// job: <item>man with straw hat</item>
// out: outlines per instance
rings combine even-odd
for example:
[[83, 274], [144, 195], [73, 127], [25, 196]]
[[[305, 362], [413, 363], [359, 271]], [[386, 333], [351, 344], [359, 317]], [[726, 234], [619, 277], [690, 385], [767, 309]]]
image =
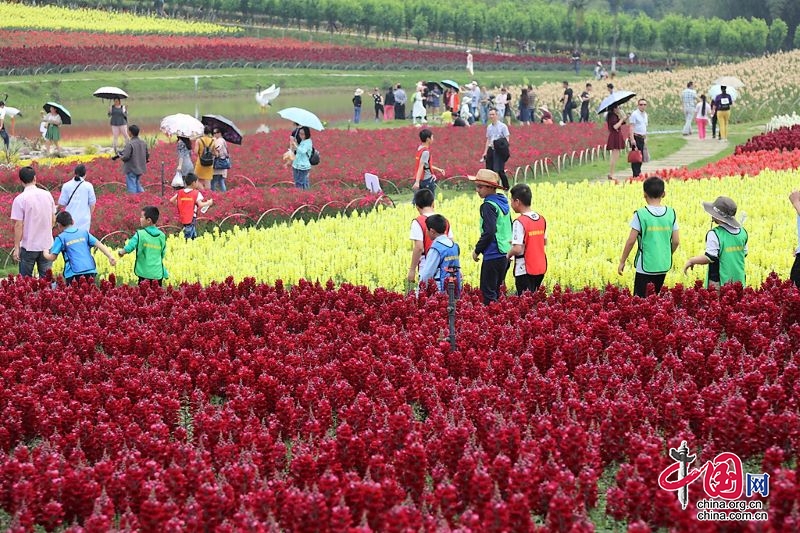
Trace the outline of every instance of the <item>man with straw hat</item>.
[[692, 257], [685, 263], [684, 274], [695, 265], [709, 265], [705, 286], [718, 287], [723, 284], [739, 282], [745, 285], [745, 258], [748, 252], [747, 246], [748, 234], [739, 221], [735, 217], [737, 210], [737, 204], [729, 197], [720, 196], [713, 203], [703, 202], [703, 208], [712, 217], [712, 221], [718, 225], [706, 234], [706, 247], [705, 254]]
[[484, 255], [480, 273], [480, 289], [483, 295], [484, 304], [488, 304], [498, 299], [501, 286], [504, 282], [509, 263], [506, 255], [510, 249], [512, 232], [509, 203], [505, 195], [498, 193], [497, 189], [503, 189], [500, 177], [496, 172], [488, 169], [481, 169], [473, 176], [468, 176], [469, 180], [474, 183], [476, 192], [483, 201], [480, 207], [480, 217], [481, 235], [475, 246], [472, 256], [475, 262], [480, 260], [479, 255]]

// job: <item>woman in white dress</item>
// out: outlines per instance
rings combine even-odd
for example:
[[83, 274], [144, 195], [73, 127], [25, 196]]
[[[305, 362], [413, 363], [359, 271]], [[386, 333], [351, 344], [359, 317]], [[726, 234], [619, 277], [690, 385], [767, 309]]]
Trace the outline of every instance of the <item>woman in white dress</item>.
[[426, 113], [422, 88], [418, 86], [416, 91], [413, 96], [412, 119], [413, 124], [420, 124], [427, 123], [426, 117]]

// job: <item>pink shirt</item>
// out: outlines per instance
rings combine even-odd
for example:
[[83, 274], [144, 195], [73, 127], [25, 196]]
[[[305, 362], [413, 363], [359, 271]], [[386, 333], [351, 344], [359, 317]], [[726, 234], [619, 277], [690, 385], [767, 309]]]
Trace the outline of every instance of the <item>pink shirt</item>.
[[45, 190], [40, 189], [34, 185], [27, 185], [22, 193], [13, 200], [12, 206], [11, 219], [15, 221], [20, 221], [24, 222], [21, 247], [29, 251], [44, 251], [49, 250], [53, 243], [53, 215], [55, 211], [55, 204], [51, 193]]

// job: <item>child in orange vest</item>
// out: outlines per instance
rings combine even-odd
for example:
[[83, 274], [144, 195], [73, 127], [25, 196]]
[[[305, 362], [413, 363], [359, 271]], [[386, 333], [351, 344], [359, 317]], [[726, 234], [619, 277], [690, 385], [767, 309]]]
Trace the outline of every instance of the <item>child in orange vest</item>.
[[185, 183], [185, 188], [179, 190], [169, 201], [177, 205], [179, 219], [183, 227], [184, 236], [186, 240], [197, 238], [196, 220], [197, 218], [197, 208], [205, 208], [214, 204], [212, 199], [205, 200], [202, 194], [199, 190], [199, 182], [196, 174], [192, 173], [188, 173], [184, 179]]
[[547, 260], [545, 252], [547, 241], [545, 217], [531, 210], [532, 194], [530, 187], [525, 184], [517, 184], [510, 190], [511, 200], [511, 208], [520, 215], [512, 224], [512, 234], [511, 247], [507, 255], [508, 259], [514, 258], [514, 272], [517, 294], [521, 295], [526, 291], [535, 292], [541, 284], [547, 269]]

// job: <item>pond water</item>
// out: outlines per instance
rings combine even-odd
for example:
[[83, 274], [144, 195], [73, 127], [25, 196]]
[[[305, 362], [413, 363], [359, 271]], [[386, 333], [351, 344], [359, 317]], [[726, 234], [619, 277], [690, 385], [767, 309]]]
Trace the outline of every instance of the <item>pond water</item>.
[[[352, 116], [352, 92], [341, 89], [332, 89], [281, 94], [267, 110], [261, 110], [255, 99], [255, 92], [237, 92], [224, 95], [204, 96], [200, 93], [193, 97], [182, 94], [174, 98], [144, 99], [129, 98], [124, 102], [128, 107], [129, 124], [139, 124], [142, 136], [149, 136], [159, 133], [159, 123], [164, 116], [176, 113], [184, 113], [199, 117], [204, 114], [222, 115], [233, 121], [242, 131], [245, 136], [269, 129], [289, 129], [293, 124], [277, 115], [278, 110], [288, 107], [300, 107], [312, 111], [330, 126], [345, 125]], [[71, 145], [71, 140], [92, 139], [108, 136], [111, 143], [111, 133], [107, 113], [109, 101], [97, 99], [63, 102], [72, 115], [73, 123], [62, 128], [62, 137], [64, 145]], [[33, 138], [39, 134], [39, 110], [22, 108], [23, 116], [15, 118], [15, 135]], [[365, 93], [362, 120], [369, 120], [373, 115], [372, 100], [369, 93]]]

